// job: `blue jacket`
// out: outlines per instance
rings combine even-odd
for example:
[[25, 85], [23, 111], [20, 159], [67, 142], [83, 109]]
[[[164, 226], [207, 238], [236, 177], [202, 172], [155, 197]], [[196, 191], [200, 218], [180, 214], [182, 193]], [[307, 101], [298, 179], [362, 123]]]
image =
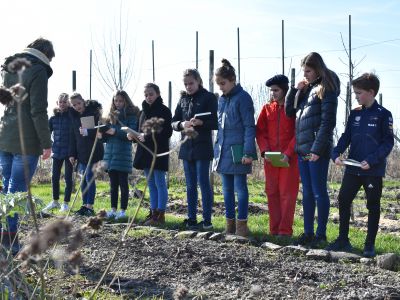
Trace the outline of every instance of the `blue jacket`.
[[54, 109], [54, 114], [49, 120], [49, 127], [52, 134], [52, 157], [61, 160], [68, 158], [68, 154], [70, 141], [70, 128], [72, 124], [70, 114], [70, 110], [73, 108], [69, 108], [66, 112], [60, 112], [59, 109]]
[[244, 155], [256, 156], [255, 137], [255, 125], [253, 99], [238, 83], [228, 95], [221, 96], [218, 103], [218, 131], [214, 149], [214, 154], [213, 169], [222, 174], [247, 174], [251, 173], [252, 165], [234, 164], [231, 150], [231, 146], [239, 144], [244, 145], [243, 149]]
[[[112, 170], [130, 173], [132, 172], [132, 142], [127, 139], [127, 135], [125, 131], [121, 130], [121, 126], [118, 122], [115, 124], [110, 125], [110, 128], [114, 128], [116, 131], [114, 135], [103, 134], [103, 140], [106, 144], [103, 160], [107, 163], [107, 170]], [[127, 112], [125, 117], [123, 112], [119, 114], [118, 119], [126, 126], [136, 130], [137, 126], [137, 115], [133, 112]]]
[[346, 126], [345, 131], [340, 138], [337, 145], [334, 149], [331, 157], [335, 161], [337, 157], [345, 151], [348, 146], [350, 147], [348, 158], [360, 161], [367, 161], [371, 169], [366, 170], [353, 166], [346, 166], [346, 173], [362, 176], [385, 176], [386, 158], [390, 153], [394, 145], [393, 126], [393, 121], [391, 112], [379, 105], [376, 100], [370, 108], [363, 107], [359, 107], [351, 111]]

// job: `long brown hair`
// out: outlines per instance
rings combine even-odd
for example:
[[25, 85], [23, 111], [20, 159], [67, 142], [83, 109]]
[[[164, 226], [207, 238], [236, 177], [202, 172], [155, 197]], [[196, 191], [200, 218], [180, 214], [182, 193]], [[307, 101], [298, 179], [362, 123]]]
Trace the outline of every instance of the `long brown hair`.
[[322, 100], [324, 96], [326, 91], [340, 91], [340, 82], [336, 74], [332, 70], [328, 69], [322, 58], [320, 54], [316, 52], [312, 52], [302, 59], [301, 64], [301, 68], [306, 66], [313, 69], [316, 73], [320, 80], [320, 88], [318, 89], [317, 96]]
[[139, 108], [133, 104], [133, 103], [126, 91], [122, 90], [117, 90], [113, 95], [111, 103], [110, 112], [107, 121], [111, 123], [112, 124], [116, 124], [116, 121], [118, 114], [116, 114], [117, 109], [114, 103], [114, 99], [118, 96], [124, 97], [123, 98], [125, 102], [125, 105], [123, 113], [124, 114], [124, 118], [126, 118], [127, 114], [132, 114], [138, 117], [140, 112]]

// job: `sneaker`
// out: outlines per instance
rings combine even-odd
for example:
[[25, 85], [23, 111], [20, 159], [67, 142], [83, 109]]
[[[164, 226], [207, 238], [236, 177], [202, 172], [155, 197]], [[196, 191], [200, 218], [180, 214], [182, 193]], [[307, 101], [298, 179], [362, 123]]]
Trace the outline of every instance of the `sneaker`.
[[83, 214], [83, 216], [89, 216], [87, 217], [94, 216], [95, 216], [95, 211], [92, 209], [86, 207], [86, 209]]
[[310, 245], [311, 248], [318, 249], [324, 249], [327, 245], [327, 240], [326, 236], [322, 236], [316, 235]]
[[66, 212], [70, 209], [69, 208], [68, 204], [64, 203], [62, 204], [61, 205], [60, 212]]
[[127, 217], [125, 211], [122, 210], [120, 211], [116, 214], [115, 219], [123, 219]]
[[338, 237], [335, 241], [329, 244], [329, 245], [324, 249], [328, 251], [332, 251], [339, 252], [337, 251], [344, 252], [352, 252], [352, 247], [348, 239], [345, 239]]
[[56, 208], [60, 208], [60, 205], [58, 201], [54, 200], [50, 202], [42, 211], [46, 211], [44, 212], [52, 210]]
[[213, 230], [213, 226], [211, 222], [208, 222], [202, 221], [198, 223], [197, 226], [199, 230], [207, 231], [211, 231]]
[[374, 244], [369, 242], [366, 242], [364, 248], [363, 252], [363, 256], [367, 258], [371, 258], [376, 256]]
[[77, 212], [76, 210], [75, 214], [83, 216], [85, 215], [85, 210], [86, 212], [87, 208], [86, 206], [81, 206], [81, 207]]
[[298, 238], [298, 239], [294, 241], [293, 245], [298, 245], [305, 246], [311, 244], [314, 238], [314, 236], [315, 235], [311, 234], [302, 233]]
[[187, 229], [196, 231], [197, 229], [198, 231], [198, 224], [196, 220], [190, 219], [185, 219], [183, 222], [184, 225]]
[[111, 211], [107, 211], [106, 216], [106, 218], [115, 218], [117, 216], [117, 212], [114, 210], [109, 210]]

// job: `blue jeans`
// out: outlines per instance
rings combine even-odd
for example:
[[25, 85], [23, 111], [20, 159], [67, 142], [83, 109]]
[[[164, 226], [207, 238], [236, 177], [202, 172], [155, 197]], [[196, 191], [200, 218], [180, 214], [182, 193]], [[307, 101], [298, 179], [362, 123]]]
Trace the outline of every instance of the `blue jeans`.
[[183, 160], [184, 171], [186, 180], [187, 195], [188, 207], [188, 219], [192, 220], [196, 220], [197, 212], [198, 194], [197, 187], [197, 183], [199, 184], [201, 192], [202, 197], [203, 219], [204, 223], [211, 223], [211, 219], [213, 200], [213, 194], [210, 182], [209, 174], [210, 160], [194, 160], [190, 161], [186, 160]]
[[[8, 152], [0, 151], [0, 165], [2, 169], [3, 185], [3, 192], [5, 193], [26, 192], [29, 184], [35, 172], [38, 162], [39, 156], [35, 155], [29, 155], [13, 154]], [[26, 161], [28, 168], [28, 183], [25, 179], [24, 165], [24, 161]]]
[[329, 162], [329, 158], [320, 158], [316, 161], [312, 162], [305, 160], [299, 155], [299, 168], [303, 189], [303, 201], [302, 199], [304, 218], [304, 234], [314, 234], [314, 224], [315, 206], [318, 210], [318, 215], [316, 235], [319, 236], [326, 236], [326, 229], [329, 213], [330, 203], [327, 188], [327, 178]]
[[68, 158], [62, 159], [58, 159], [53, 157], [52, 170], [52, 190], [53, 200], [59, 200], [60, 190], [60, 181], [62, 165], [64, 164], [64, 175], [65, 185], [64, 198], [64, 202], [69, 202], [71, 197], [72, 189], [72, 181], [73, 167], [71, 163]]
[[[165, 212], [168, 198], [168, 193], [166, 181], [166, 171], [156, 170], [154, 168], [152, 174], [148, 181], [148, 184], [150, 196], [150, 207], [153, 211], [157, 209]], [[144, 169], [146, 177], [147, 177], [151, 169]]]
[[247, 174], [221, 174], [224, 200], [226, 211], [226, 218], [235, 219], [236, 214], [235, 211], [235, 192], [237, 193], [238, 201], [238, 220], [246, 220], [248, 216], [248, 201], [249, 197], [247, 185]]
[[[85, 178], [83, 178], [81, 186], [83, 205], [93, 205], [94, 203], [95, 196], [96, 192], [96, 187], [94, 178], [93, 180], [94, 174], [92, 170], [93, 165], [90, 165], [86, 174]], [[88, 165], [80, 163], [78, 169], [79, 167], [79, 172], [83, 175], [87, 166]], [[88, 184], [91, 182], [90, 186]]]

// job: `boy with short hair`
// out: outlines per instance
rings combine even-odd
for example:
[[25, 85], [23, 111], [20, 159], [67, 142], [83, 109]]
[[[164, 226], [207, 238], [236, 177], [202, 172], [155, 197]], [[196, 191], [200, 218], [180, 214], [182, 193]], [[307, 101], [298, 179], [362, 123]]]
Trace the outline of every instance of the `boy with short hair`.
[[350, 212], [351, 203], [362, 185], [367, 197], [368, 219], [368, 229], [363, 252], [364, 257], [375, 257], [375, 240], [379, 225], [380, 213], [380, 200], [382, 193], [382, 182], [385, 174], [386, 160], [394, 145], [393, 128], [393, 120], [391, 112], [379, 105], [375, 98], [378, 92], [380, 83], [378, 77], [371, 73], [366, 73], [352, 81], [353, 90], [360, 106], [351, 111], [345, 130], [333, 151], [332, 158], [336, 165], [345, 165], [341, 156], [349, 145], [350, 147], [348, 158], [361, 162], [361, 167], [347, 165], [338, 198], [340, 222], [338, 238], [325, 249], [332, 251], [351, 251], [352, 247], [348, 239]]

